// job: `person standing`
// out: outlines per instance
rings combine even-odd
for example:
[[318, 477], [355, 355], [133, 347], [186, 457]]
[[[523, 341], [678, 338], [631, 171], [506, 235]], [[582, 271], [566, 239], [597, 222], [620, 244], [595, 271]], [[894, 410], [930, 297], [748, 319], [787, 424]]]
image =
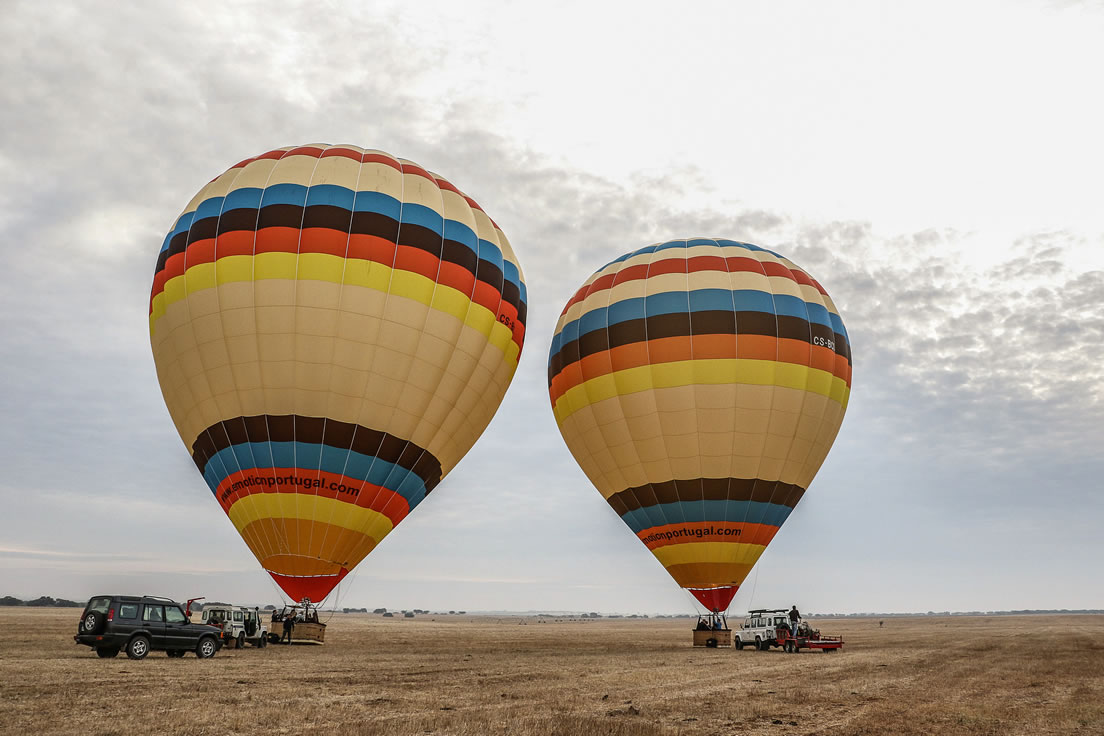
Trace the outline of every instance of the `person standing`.
[[289, 615], [284, 618], [283, 623], [283, 635], [281, 638], [281, 643], [285, 639], [289, 645], [292, 641], [292, 634], [295, 624], [293, 617]]
[[792, 636], [796, 638], [800, 617], [800, 613], [794, 604], [788, 614], [789, 618], [790, 626]]

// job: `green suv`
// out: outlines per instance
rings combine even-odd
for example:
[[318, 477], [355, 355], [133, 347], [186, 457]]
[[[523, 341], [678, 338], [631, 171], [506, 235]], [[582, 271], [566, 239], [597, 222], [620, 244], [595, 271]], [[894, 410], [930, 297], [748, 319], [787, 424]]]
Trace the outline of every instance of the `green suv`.
[[187, 651], [194, 651], [199, 658], [211, 658], [221, 646], [220, 632], [207, 625], [192, 624], [181, 605], [169, 599], [150, 596], [132, 596], [104, 595], [90, 598], [82, 614], [75, 639], [77, 644], [89, 646], [102, 658], [112, 658], [124, 650], [130, 659], [142, 659], [152, 650], [165, 650], [169, 657], [183, 657]]

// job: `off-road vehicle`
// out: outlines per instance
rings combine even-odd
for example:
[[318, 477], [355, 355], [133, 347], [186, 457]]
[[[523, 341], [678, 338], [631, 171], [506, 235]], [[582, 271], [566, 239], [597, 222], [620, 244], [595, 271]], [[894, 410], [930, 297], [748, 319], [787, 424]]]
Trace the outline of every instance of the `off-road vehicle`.
[[771, 646], [778, 646], [778, 629], [789, 629], [788, 611], [784, 609], [756, 609], [750, 611], [739, 630], [735, 632], [734, 646], [738, 649], [753, 645], [757, 650], [764, 651], [769, 650]]
[[151, 596], [100, 595], [90, 598], [81, 616], [74, 642], [91, 647], [102, 658], [116, 657], [123, 650], [130, 659], [142, 659], [152, 650], [165, 650], [169, 657], [183, 657], [186, 652], [194, 651], [199, 658], [211, 658], [222, 645], [218, 633], [208, 626], [191, 623], [182, 606], [171, 599]]
[[238, 649], [243, 648], [246, 642], [258, 647], [265, 647], [268, 643], [268, 626], [259, 608], [218, 604], [208, 604], [203, 607], [200, 622], [215, 627], [219, 632], [224, 643]]

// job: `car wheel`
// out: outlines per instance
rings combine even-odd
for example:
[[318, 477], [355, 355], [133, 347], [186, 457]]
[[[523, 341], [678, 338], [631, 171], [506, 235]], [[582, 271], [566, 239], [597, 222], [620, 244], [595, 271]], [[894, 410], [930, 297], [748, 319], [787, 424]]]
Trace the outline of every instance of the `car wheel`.
[[244, 631], [239, 633], [235, 641], [235, 649], [243, 649], [245, 645], [245, 635]]
[[103, 629], [106, 623], [106, 616], [102, 613], [98, 611], [89, 611], [83, 617], [81, 623], [81, 633], [86, 634], [99, 634]]
[[126, 646], [126, 652], [129, 659], [138, 660], [145, 658], [148, 654], [150, 650], [150, 643], [148, 638], [143, 635], [138, 635], [131, 639]]
[[794, 644], [792, 640], [788, 640], [784, 646], [784, 651], [788, 653], [794, 653], [795, 649]]
[[120, 653], [120, 647], [101, 647], [96, 649], [97, 656], [101, 658], [114, 658]]
[[259, 648], [265, 648], [268, 643], [268, 639], [267, 635], [262, 635], [259, 639], [256, 644]]
[[734, 640], [734, 647], [737, 649], [743, 649], [744, 644], [741, 638], [738, 635]]
[[217, 649], [217, 645], [215, 641], [212, 637], [206, 636], [201, 638], [196, 647], [196, 656], [201, 659], [210, 658], [214, 656]]

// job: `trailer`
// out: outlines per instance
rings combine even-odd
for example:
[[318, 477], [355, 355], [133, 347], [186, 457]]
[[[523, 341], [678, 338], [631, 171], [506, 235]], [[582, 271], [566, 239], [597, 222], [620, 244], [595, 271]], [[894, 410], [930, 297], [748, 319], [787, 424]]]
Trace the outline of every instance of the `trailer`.
[[811, 627], [807, 622], [802, 621], [798, 626], [796, 637], [790, 630], [782, 628], [777, 629], [777, 643], [786, 653], [797, 653], [802, 649], [821, 650], [827, 653], [834, 653], [843, 647], [844, 642], [842, 636], [837, 637], [822, 635], [820, 631]]

